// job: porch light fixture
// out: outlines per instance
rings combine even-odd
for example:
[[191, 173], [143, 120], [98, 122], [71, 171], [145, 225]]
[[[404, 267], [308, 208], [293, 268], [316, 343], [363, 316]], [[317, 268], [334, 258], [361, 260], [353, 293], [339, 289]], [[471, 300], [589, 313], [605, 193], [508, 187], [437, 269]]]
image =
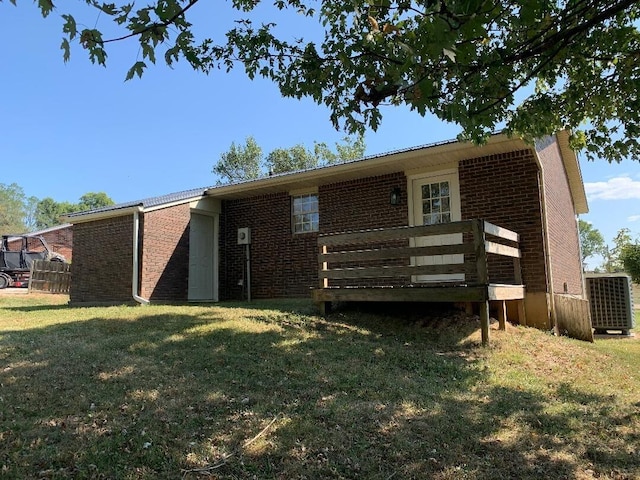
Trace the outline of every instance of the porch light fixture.
[[400, 205], [401, 201], [401, 190], [399, 187], [395, 187], [391, 190], [390, 197], [390, 204], [394, 206]]

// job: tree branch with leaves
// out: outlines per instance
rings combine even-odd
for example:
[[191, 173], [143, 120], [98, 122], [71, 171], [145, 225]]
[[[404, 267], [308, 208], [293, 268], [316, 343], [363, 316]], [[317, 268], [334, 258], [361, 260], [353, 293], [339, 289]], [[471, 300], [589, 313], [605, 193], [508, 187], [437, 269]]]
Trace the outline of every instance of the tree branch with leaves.
[[[276, 83], [284, 97], [308, 97], [329, 108], [332, 125], [351, 133], [378, 128], [385, 105], [405, 105], [421, 116], [431, 112], [442, 120], [461, 125], [461, 138], [482, 143], [494, 129], [504, 127], [506, 131], [531, 141], [562, 129], [570, 129], [572, 147], [585, 150], [587, 157], [618, 161], [628, 157], [640, 159], [640, 59], [639, 4], [636, 0], [560, 0], [551, 2], [544, 0], [369, 0], [339, 1], [273, 0], [272, 11], [297, 11], [301, 23], [313, 25], [309, 39], [281, 34], [275, 18], [252, 19], [270, 3], [258, 0], [237, 0], [227, 6], [235, 16], [223, 35], [213, 33], [196, 38], [195, 31], [207, 31], [207, 21], [197, 17], [203, 3], [196, 0], [157, 0], [136, 10], [133, 3], [102, 3], [95, 0], [84, 0], [86, 7], [100, 14], [102, 28], [79, 29], [74, 15], [62, 12], [63, 58], [68, 61], [74, 42], [86, 50], [92, 62], [105, 66], [109, 44], [136, 38], [143, 58], [137, 58], [125, 78], [141, 77], [150, 64], [156, 63], [156, 50], [161, 49], [168, 66], [185, 59], [193, 68], [211, 74], [241, 66], [250, 78], [262, 76]], [[51, 0], [37, 0], [44, 17], [56, 10]], [[104, 38], [104, 31], [119, 33]]]

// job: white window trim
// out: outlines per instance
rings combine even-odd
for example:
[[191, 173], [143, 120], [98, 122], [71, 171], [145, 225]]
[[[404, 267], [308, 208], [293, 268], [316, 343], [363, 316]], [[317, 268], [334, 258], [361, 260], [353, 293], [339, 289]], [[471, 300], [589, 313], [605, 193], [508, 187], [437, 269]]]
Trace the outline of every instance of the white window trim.
[[414, 216], [413, 187], [414, 180], [418, 180], [449, 175], [456, 175], [456, 188], [459, 193], [459, 172], [457, 165], [450, 168], [442, 169], [432, 169], [411, 175], [407, 175], [407, 188], [408, 210], [408, 226], [415, 226]]
[[[307, 213], [315, 213], [319, 216], [319, 196], [317, 192], [309, 192], [308, 190], [303, 193], [290, 194], [291, 204], [291, 210], [290, 214], [291, 222], [291, 230], [292, 234], [297, 235], [313, 233], [317, 233], [319, 230], [319, 219], [315, 229], [304, 231], [296, 231], [295, 227], [296, 223], [296, 217], [303, 214], [294, 214], [294, 202], [295, 198], [314, 196], [316, 198], [316, 202], [317, 210], [310, 212], [304, 212]], [[311, 223], [312, 228], [314, 223]]]

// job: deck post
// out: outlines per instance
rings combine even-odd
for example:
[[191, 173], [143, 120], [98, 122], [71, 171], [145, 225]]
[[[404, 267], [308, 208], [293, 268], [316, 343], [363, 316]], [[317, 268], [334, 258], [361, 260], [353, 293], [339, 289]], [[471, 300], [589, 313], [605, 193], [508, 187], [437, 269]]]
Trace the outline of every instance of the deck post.
[[[328, 278], [321, 278], [320, 281], [320, 288], [328, 288]], [[328, 262], [322, 262], [320, 267], [321, 271], [326, 272], [328, 269]], [[322, 244], [321, 249], [321, 253], [326, 255], [327, 251], [327, 246]]]
[[518, 323], [523, 326], [527, 326], [527, 322], [526, 317], [524, 300], [517, 300], [518, 316]]
[[520, 258], [516, 257], [513, 258], [514, 274], [514, 280], [516, 285], [522, 285], [523, 280], [522, 277], [521, 263]]
[[471, 302], [465, 302], [465, 313], [470, 316], [473, 315], [473, 303]]
[[507, 309], [505, 301], [499, 301], [498, 318], [499, 325], [499, 329], [503, 331], [506, 330]]
[[484, 302], [480, 303], [480, 318], [481, 328], [482, 346], [488, 346], [490, 339], [490, 328], [489, 305], [489, 301]]
[[477, 280], [480, 285], [488, 285], [488, 272], [487, 257], [485, 245], [485, 229], [483, 220], [476, 220], [473, 224], [473, 229], [474, 247], [476, 258], [476, 265], [478, 278]]
[[[478, 283], [482, 285], [487, 289], [489, 283], [488, 276], [488, 271], [487, 256], [485, 239], [485, 223], [482, 219], [473, 221], [473, 230], [474, 248], [476, 257], [477, 279]], [[490, 338], [490, 326], [489, 307], [488, 294], [485, 301], [480, 304], [480, 316], [481, 328], [482, 346], [488, 346]]]
[[318, 307], [319, 307], [320, 315], [324, 317], [327, 316], [331, 313], [331, 306], [332, 306], [330, 301], [321, 301], [323, 302], [319, 302]]

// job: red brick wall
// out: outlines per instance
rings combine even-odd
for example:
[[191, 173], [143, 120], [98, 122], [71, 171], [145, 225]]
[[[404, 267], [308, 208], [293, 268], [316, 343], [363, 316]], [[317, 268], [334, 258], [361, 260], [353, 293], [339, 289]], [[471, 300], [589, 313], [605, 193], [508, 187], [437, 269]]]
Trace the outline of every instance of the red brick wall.
[[575, 211], [568, 181], [557, 142], [553, 136], [537, 144], [538, 155], [542, 166], [545, 195], [545, 201], [549, 242], [550, 259], [554, 292], [559, 294], [566, 293], [574, 295], [583, 295], [582, 268], [577, 223]]
[[74, 254], [71, 266], [72, 276], [70, 299], [71, 303], [96, 302], [131, 302], [132, 276], [131, 278], [133, 246], [132, 242], [133, 228], [133, 218], [131, 214], [125, 216], [74, 225]]
[[[119, 217], [74, 225], [76, 251], [72, 265], [73, 278], [71, 292], [71, 302], [132, 302], [132, 255], [133, 215]], [[165, 300], [178, 301], [187, 299], [189, 256], [189, 231], [190, 209], [188, 203], [146, 213], [140, 215], [140, 230], [141, 234], [139, 274], [140, 296], [153, 301]]]
[[220, 224], [221, 228], [220, 253], [220, 299], [238, 299], [243, 297], [242, 287], [238, 285], [238, 280], [242, 279], [245, 262], [245, 245], [237, 245], [237, 228], [251, 227], [251, 298], [267, 298], [292, 296], [306, 296], [310, 294], [310, 288], [317, 284], [316, 233], [293, 234], [291, 224], [291, 201], [288, 192], [243, 199], [224, 201]]
[[[43, 237], [53, 252], [63, 255], [68, 262], [72, 262], [73, 234], [71, 225], [66, 227], [57, 229], [46, 233], [38, 234], [39, 236]], [[9, 242], [9, 248], [12, 250], [20, 250], [22, 241], [18, 239], [17, 241]]]
[[55, 252], [64, 256], [67, 262], [71, 262], [73, 253], [73, 233], [72, 226], [62, 228], [41, 234], [51, 249]]
[[[320, 188], [320, 232], [325, 233], [330, 233], [371, 228], [380, 228], [407, 225], [408, 218], [407, 195], [406, 189], [407, 183], [406, 178], [403, 172], [386, 175], [360, 179], [328, 185]], [[392, 189], [397, 187], [401, 189], [401, 204], [397, 206], [390, 205], [390, 196]]]
[[[547, 280], [544, 245], [542, 231], [542, 217], [538, 170], [533, 153], [528, 150], [460, 161], [459, 170], [462, 220], [480, 218], [516, 232], [520, 235], [521, 263], [524, 284], [529, 292], [547, 292]], [[505, 261], [494, 261], [490, 263], [490, 280], [494, 282], [505, 281], [513, 281], [513, 269], [511, 260]]]
[[[320, 188], [321, 213], [320, 218], [320, 229], [322, 233], [331, 233], [376, 228], [403, 226], [408, 224], [407, 179], [402, 171], [391, 174], [360, 179], [328, 185]], [[360, 286], [401, 285], [410, 283], [410, 277], [400, 278], [330, 280], [330, 286]], [[379, 262], [332, 264], [329, 268], [343, 268], [348, 267], [402, 264], [408, 263], [401, 259], [397, 261], [386, 260]], [[407, 241], [387, 241], [374, 244], [358, 245], [357, 248], [384, 248], [408, 246]], [[399, 188], [401, 193], [401, 201], [399, 205], [390, 205], [390, 193], [395, 188]]]
[[[311, 288], [317, 287], [318, 255], [317, 233], [293, 234], [291, 224], [291, 198], [288, 192], [223, 202], [223, 213], [221, 217], [220, 268], [220, 295], [222, 299], [236, 299], [242, 297], [242, 288], [236, 284], [242, 278], [245, 259], [245, 247], [237, 245], [236, 238], [238, 227], [251, 227], [251, 250], [252, 259], [251, 282], [252, 298], [308, 296]], [[406, 189], [406, 179], [403, 173], [367, 178], [319, 187], [319, 217], [320, 233], [402, 225], [407, 224]], [[395, 207], [389, 205], [389, 197], [392, 187], [402, 187], [403, 205]]]
[[144, 233], [142, 237], [142, 258], [140, 268], [141, 275], [140, 288], [140, 296], [150, 300], [187, 300], [189, 265], [189, 232], [190, 210], [189, 204], [184, 204], [144, 213], [141, 229]]
[[[317, 285], [317, 233], [293, 234], [291, 224], [291, 196], [287, 192], [241, 199], [223, 201], [220, 219], [220, 299], [242, 298], [242, 288], [236, 283], [242, 278], [245, 261], [244, 246], [236, 245], [237, 228], [250, 227], [252, 231], [252, 297], [257, 298], [307, 296]], [[547, 281], [540, 201], [539, 172], [532, 151], [523, 151], [466, 160], [459, 165], [462, 219], [481, 218], [520, 233], [524, 282], [529, 292], [547, 292]], [[76, 225], [71, 302], [131, 301], [132, 215]], [[320, 233], [407, 225], [408, 213], [405, 174], [398, 173], [337, 183], [318, 188]], [[187, 299], [189, 208], [187, 204], [146, 213], [140, 225], [144, 235], [141, 259], [141, 295], [152, 300], [183, 300]], [[563, 189], [552, 180], [548, 181], [548, 196], [554, 197], [554, 235], [566, 220], [566, 197], [555, 193]], [[510, 264], [492, 263], [490, 269], [494, 281], [511, 276], [512, 268]], [[396, 187], [402, 188], [402, 203], [398, 206], [389, 205], [390, 191]], [[546, 173], [555, 179], [559, 177], [550, 165]]]

